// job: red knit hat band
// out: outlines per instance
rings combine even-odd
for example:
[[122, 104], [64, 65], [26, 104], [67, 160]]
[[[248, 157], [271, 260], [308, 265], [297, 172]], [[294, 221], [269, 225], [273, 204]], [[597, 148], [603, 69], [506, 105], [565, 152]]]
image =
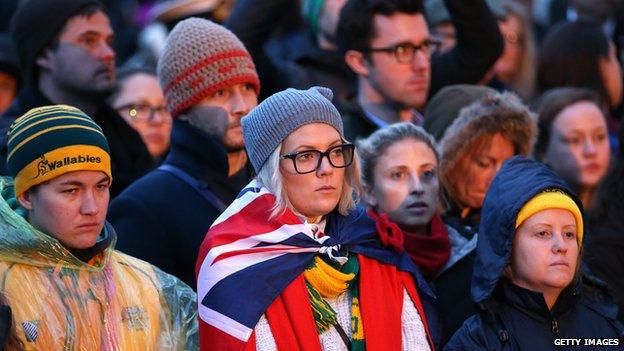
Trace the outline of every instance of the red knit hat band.
[[202, 99], [213, 94], [218, 90], [225, 89], [235, 84], [248, 83], [253, 85], [255, 92], [259, 93], [260, 86], [258, 76], [252, 59], [242, 43], [234, 34], [225, 28], [208, 20], [197, 18], [190, 18], [177, 24], [168, 37], [164, 51], [158, 62], [158, 75], [163, 88], [169, 111], [175, 116], [199, 103]]

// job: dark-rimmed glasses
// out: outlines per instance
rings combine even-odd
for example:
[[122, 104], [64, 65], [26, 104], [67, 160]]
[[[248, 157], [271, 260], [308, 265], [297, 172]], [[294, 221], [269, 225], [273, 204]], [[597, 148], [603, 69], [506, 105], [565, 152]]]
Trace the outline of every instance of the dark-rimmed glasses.
[[401, 43], [387, 47], [381, 48], [369, 48], [363, 51], [366, 52], [384, 52], [394, 54], [395, 58], [399, 63], [406, 64], [413, 62], [416, 52], [420, 51], [428, 57], [440, 47], [441, 41], [437, 39], [428, 39], [417, 45], [407, 42]]
[[153, 107], [146, 104], [137, 103], [135, 104], [128, 104], [120, 106], [116, 108], [117, 111], [122, 112], [128, 115], [133, 121], [142, 122], [148, 122], [153, 120], [157, 113], [163, 123], [171, 123], [172, 119], [166, 107], [167, 106], [159, 106]]
[[355, 144], [344, 143], [330, 148], [324, 152], [317, 150], [306, 150], [283, 155], [280, 156], [284, 159], [288, 159], [292, 160], [296, 172], [300, 174], [305, 174], [313, 172], [320, 169], [323, 157], [327, 157], [328, 160], [331, 166], [335, 168], [344, 168], [348, 166], [353, 162], [353, 159]]

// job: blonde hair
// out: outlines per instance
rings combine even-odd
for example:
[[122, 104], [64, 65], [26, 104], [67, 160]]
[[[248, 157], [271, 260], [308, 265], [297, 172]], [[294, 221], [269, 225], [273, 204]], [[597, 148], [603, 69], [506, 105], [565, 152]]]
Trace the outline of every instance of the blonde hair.
[[[293, 206], [288, 197], [284, 187], [284, 181], [280, 169], [280, 155], [282, 144], [280, 144], [271, 154], [258, 173], [257, 178], [276, 198], [270, 217], [272, 219], [281, 214], [287, 209], [289, 209], [297, 214], [300, 214]], [[343, 181], [342, 192], [337, 206], [338, 212], [342, 215], [347, 215], [358, 203], [362, 191], [360, 165], [359, 157], [356, 150], [354, 150], [353, 162], [345, 170], [345, 175]]]

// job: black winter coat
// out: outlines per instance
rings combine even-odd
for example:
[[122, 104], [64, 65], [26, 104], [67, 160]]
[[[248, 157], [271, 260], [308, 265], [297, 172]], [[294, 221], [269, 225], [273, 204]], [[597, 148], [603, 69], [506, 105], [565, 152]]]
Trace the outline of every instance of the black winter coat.
[[[108, 218], [118, 233], [117, 249], [132, 256], [142, 259], [177, 277], [196, 290], [195, 265], [200, 245], [210, 227], [222, 210], [202, 196], [197, 189], [170, 173], [156, 169], [134, 183], [111, 202]], [[238, 193], [250, 180], [253, 174], [249, 162], [241, 171], [228, 178], [228, 164], [226, 151], [219, 141], [209, 138], [184, 121], [175, 118], [172, 134], [170, 151], [163, 164], [180, 168], [198, 181], [201, 187], [208, 189], [226, 206], [232, 202]]]
[[[575, 349], [571, 347], [562, 347], [556, 344], [557, 339], [565, 338], [582, 339], [580, 349], [587, 350], [593, 348], [584, 344], [586, 338], [610, 339], [619, 345], [606, 349], [624, 350], [623, 328], [615, 318], [617, 309], [604, 293], [605, 284], [587, 275], [571, 284], [562, 292], [553, 307], [549, 310], [542, 294], [519, 287], [500, 277], [504, 268], [509, 263], [515, 230], [515, 220], [520, 209], [534, 196], [547, 189], [555, 188], [570, 194], [582, 211], [582, 204], [564, 181], [544, 165], [517, 155], [506, 162], [492, 182], [486, 196], [482, 212], [471, 290], [472, 299], [479, 307], [479, 313], [468, 319], [447, 344], [444, 350], [548, 350]], [[605, 350], [604, 346], [596, 346], [596, 350]]]
[[451, 256], [447, 265], [433, 281], [440, 308], [443, 331], [443, 345], [457, 331], [468, 317], [472, 316], [477, 311], [470, 297], [470, 287], [476, 251], [475, 241], [477, 240], [478, 221], [473, 222], [471, 217], [462, 220], [458, 214], [451, 213], [443, 218], [445, 224], [455, 229], [456, 234], [448, 236], [451, 243]]
[[619, 307], [619, 320], [624, 323], [624, 211], [619, 207], [614, 206], [611, 213], [602, 222], [591, 227], [591, 232], [588, 238], [585, 249], [584, 258], [587, 264], [598, 277], [608, 283]]

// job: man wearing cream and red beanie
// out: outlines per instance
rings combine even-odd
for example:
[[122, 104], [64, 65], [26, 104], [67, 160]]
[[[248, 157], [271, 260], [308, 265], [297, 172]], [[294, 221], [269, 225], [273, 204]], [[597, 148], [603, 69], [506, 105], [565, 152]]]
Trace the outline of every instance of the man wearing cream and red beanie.
[[198, 250], [204, 236], [212, 223], [227, 205], [231, 203], [239, 192], [252, 178], [253, 170], [245, 151], [240, 120], [256, 106], [260, 85], [254, 64], [246, 48], [234, 34], [225, 28], [206, 19], [191, 18], [178, 23], [170, 34], [158, 63], [158, 76], [162, 86], [168, 108], [174, 118], [169, 154], [160, 168], [151, 172], [123, 192], [112, 202], [109, 217], [120, 235], [118, 247], [123, 251], [143, 259], [180, 278], [192, 287], [196, 286], [194, 270]]

